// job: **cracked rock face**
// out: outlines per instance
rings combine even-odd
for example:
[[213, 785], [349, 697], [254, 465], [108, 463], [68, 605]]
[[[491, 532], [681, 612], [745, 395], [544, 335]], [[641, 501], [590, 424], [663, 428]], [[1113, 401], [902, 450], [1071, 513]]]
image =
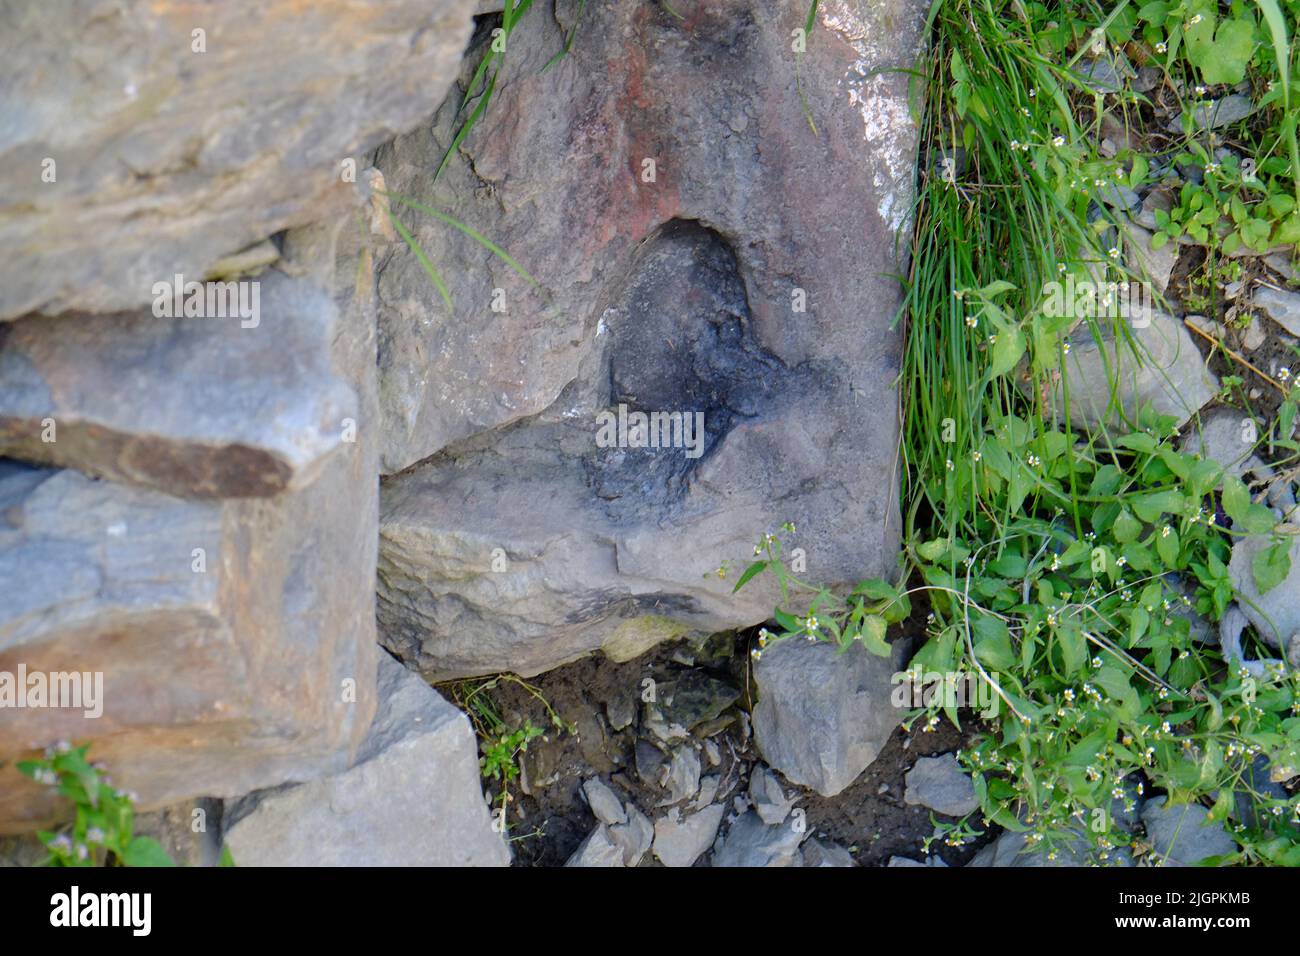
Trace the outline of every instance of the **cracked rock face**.
[[[116, 785], [139, 794], [138, 807], [147, 810], [197, 795], [229, 797], [346, 768], [354, 756], [374, 713], [376, 664], [373, 571], [377, 548], [377, 469], [374, 421], [375, 393], [373, 296], [356, 266], [355, 247], [344, 248], [337, 222], [290, 233], [284, 266], [295, 273], [270, 278], [301, 308], [303, 349], [323, 356], [363, 422], [355, 442], [343, 442], [325, 458], [308, 486], [266, 498], [198, 498], [88, 477], [79, 470], [33, 467], [0, 459], [0, 673], [80, 673], [102, 690], [93, 706], [6, 710], [0, 725], [0, 834], [44, 826], [64, 811], [47, 790], [20, 776], [12, 763], [63, 739], [91, 745], [91, 758], [110, 768]], [[135, 380], [143, 410], [177, 400], [175, 385], [166, 376], [143, 374]], [[243, 350], [275, 353], [285, 330], [274, 321], [232, 333], [250, 338]], [[309, 388], [282, 394], [288, 420], [308, 420], [318, 408]], [[99, 318], [98, 333], [113, 355], [130, 346], [132, 327]], [[165, 342], [201, 341], [192, 327], [210, 319], [166, 319]], [[346, 257], [337, 291], [332, 285], [335, 251]]]
[[0, 160], [0, 321], [33, 312], [117, 312], [149, 303], [153, 284], [179, 273], [196, 281], [221, 260], [281, 230], [314, 222], [347, 208], [346, 158], [358, 173], [362, 154], [428, 116], [453, 78], [470, 31], [474, 0], [335, 0], [305, 4], [276, 0], [231, 0], [203, 5], [165, 0], [65, 0], [50, 4], [5, 3], [0, 9], [0, 110], [5, 120]]
[[[392, 191], [442, 209], [507, 250], [540, 284], [534, 287], [462, 233], [406, 207], [395, 206], [448, 285], [455, 311], [449, 312], [416, 257], [399, 248], [384, 262], [379, 281], [383, 490], [379, 590], [381, 635], [388, 646], [437, 678], [510, 670], [530, 675], [599, 649], [623, 660], [666, 638], [757, 623], [769, 616], [774, 595], [760, 583], [730, 594], [758, 536], [793, 520], [810, 578], [832, 585], [890, 571], [896, 547], [896, 376], [902, 339], [889, 328], [900, 302], [895, 241], [905, 245], [916, 134], [907, 113], [905, 77], [875, 69], [910, 65], [918, 52], [924, 3], [895, 0], [861, 16], [850, 3], [826, 3], [798, 72], [817, 126], [813, 134], [800, 101], [790, 36], [804, 14], [774, 0], [706, 4], [683, 21], [652, 5], [613, 4], [588, 7], [571, 54], [543, 72], [573, 21], [577, 4], [561, 1], [555, 23], [533, 13], [513, 36], [491, 107], [435, 184], [431, 179], [451, 135], [458, 94], [450, 96], [431, 127], [399, 138], [376, 158]], [[736, 567], [725, 581], [712, 573], [725, 561]]]

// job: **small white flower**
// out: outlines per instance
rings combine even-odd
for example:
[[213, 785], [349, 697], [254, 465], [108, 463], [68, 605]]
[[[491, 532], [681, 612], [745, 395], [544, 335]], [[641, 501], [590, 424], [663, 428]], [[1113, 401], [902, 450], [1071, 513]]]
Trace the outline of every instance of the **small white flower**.
[[1053, 138], [1052, 142], [1053, 146], [1059, 148], [1064, 146], [1066, 141], [1064, 135], [1058, 135]]
[[1162, 41], [1156, 43], [1155, 47], [1155, 51], [1160, 54], [1163, 54], [1167, 52], [1167, 44]]

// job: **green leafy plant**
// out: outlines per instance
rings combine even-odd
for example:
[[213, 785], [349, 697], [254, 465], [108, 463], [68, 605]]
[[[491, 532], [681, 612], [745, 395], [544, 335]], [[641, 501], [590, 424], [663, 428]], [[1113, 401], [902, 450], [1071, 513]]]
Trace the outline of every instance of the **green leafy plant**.
[[[1287, 776], [1300, 772], [1300, 674], [1278, 665], [1257, 676], [1204, 641], [1233, 595], [1226, 568], [1231, 540], [1239, 534], [1272, 534], [1274, 516], [1217, 464], [1172, 450], [1167, 419], [1107, 444], [1072, 440], [1059, 430], [1034, 438], [1027, 422], [1010, 414], [997, 421], [974, 454], [951, 473], [954, 494], [977, 493], [984, 505], [969, 534], [912, 540], [907, 549], [918, 582], [905, 589], [880, 580], [862, 583], [845, 599], [815, 589], [808, 611], [778, 610], [779, 632], [759, 635], [760, 648], [791, 637], [846, 643], [859, 640], [875, 653], [887, 654], [881, 626], [905, 615], [909, 596], [925, 591], [932, 611], [927, 627], [929, 639], [911, 662], [916, 672], [976, 672], [1003, 702], [1001, 724], [982, 728], [959, 758], [973, 775], [984, 819], [1028, 834], [1028, 843], [1056, 856], [1088, 841], [1098, 862], [1114, 861], [1121, 846], [1143, 852], [1112, 818], [1146, 790], [1163, 789], [1174, 803], [1205, 801], [1218, 821], [1233, 818], [1242, 850], [1227, 861], [1300, 864], [1300, 798], [1281, 799], [1251, 786], [1251, 762], [1261, 755]], [[1289, 570], [1288, 540], [1281, 536], [1254, 568], [1261, 589], [1273, 585]], [[760, 545], [766, 557], [748, 568], [743, 584], [766, 572], [788, 582], [779, 539], [769, 535]], [[931, 729], [940, 713], [959, 721], [952, 703], [938, 702], [924, 711]], [[1254, 806], [1251, 815], [1237, 812], [1237, 793]]]
[[113, 787], [100, 766], [87, 762], [88, 745], [77, 748], [62, 743], [46, 752], [42, 760], [19, 761], [18, 770], [38, 783], [48, 785], [75, 804], [75, 817], [71, 826], [59, 832], [38, 831], [38, 837], [49, 853], [45, 865], [75, 867], [119, 866], [138, 867], [175, 866], [174, 862], [154, 839], [133, 834], [134, 814], [132, 795]]
[[527, 719], [517, 726], [508, 726], [493, 700], [492, 693], [504, 684], [517, 686], [542, 705], [553, 728], [561, 732], [576, 733], [576, 728], [561, 718], [539, 688], [512, 674], [502, 674], [485, 680], [465, 681], [451, 686], [452, 695], [458, 706], [468, 714], [480, 741], [480, 769], [483, 777], [500, 785], [494, 799], [499, 820], [508, 825], [506, 810], [511, 801], [510, 788], [521, 774], [519, 762], [531, 742], [544, 734], [545, 730]]

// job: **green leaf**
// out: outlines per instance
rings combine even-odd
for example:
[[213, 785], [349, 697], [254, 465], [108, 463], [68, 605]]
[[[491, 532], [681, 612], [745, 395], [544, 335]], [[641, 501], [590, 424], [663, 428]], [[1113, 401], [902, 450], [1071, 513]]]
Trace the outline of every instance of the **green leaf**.
[[1067, 674], [1072, 674], [1078, 671], [1084, 664], [1087, 659], [1087, 648], [1086, 641], [1077, 625], [1059, 627], [1056, 633], [1061, 650], [1064, 668]]
[[1247, 66], [1255, 50], [1255, 27], [1253, 21], [1243, 18], [1226, 19], [1220, 26], [1208, 55], [1198, 63], [1204, 80], [1208, 85], [1236, 84], [1244, 78]]
[[1251, 504], [1250, 495], [1244, 483], [1234, 475], [1228, 475], [1224, 477], [1222, 496], [1222, 504], [1225, 514], [1236, 524], [1243, 521]]
[[1025, 338], [1019, 327], [1013, 324], [1008, 324], [999, 328], [996, 342], [992, 345], [990, 375], [994, 378], [1000, 377], [1015, 368], [1025, 350]]
[[760, 560], [752, 563], [741, 575], [733, 589], [733, 594], [737, 592], [750, 580], [765, 570], [768, 564], [767, 560]]
[[1177, 567], [1177, 560], [1180, 545], [1179, 536], [1177, 530], [1169, 527], [1167, 535], [1163, 529], [1157, 534], [1156, 543], [1157, 552], [1166, 566], [1172, 568]]
[[877, 615], [869, 615], [864, 619], [861, 633], [863, 638], [863, 642], [869, 651], [879, 657], [889, 657], [891, 653], [891, 648], [885, 640], [885, 636], [887, 627], [884, 618]]
[[157, 841], [151, 838], [143, 836], [138, 836], [133, 838], [127, 848], [123, 862], [126, 867], [175, 867], [175, 863]]
[[1136, 539], [1142, 529], [1142, 524], [1131, 515], [1128, 510], [1124, 509], [1120, 512], [1113, 525], [1112, 532], [1115, 539], [1122, 544]]
[[1275, 542], [1255, 555], [1252, 562], [1252, 571], [1257, 588], [1261, 594], [1266, 593], [1286, 579], [1291, 569], [1290, 547], [1288, 540], [1282, 539]]
[[1140, 496], [1133, 501], [1133, 510], [1137, 517], [1147, 522], [1154, 522], [1164, 513], [1180, 513], [1183, 507], [1184, 500], [1182, 495], [1178, 492], [1173, 490], [1164, 491]]
[[233, 859], [233, 855], [228, 845], [223, 844], [218, 867], [221, 868], [235, 868], [237, 865]]
[[975, 634], [974, 647], [976, 658], [986, 666], [997, 671], [1004, 671], [1012, 669], [1016, 660], [1008, 629], [1004, 622], [996, 618], [985, 616], [978, 619], [972, 627]]
[[932, 562], [937, 561], [946, 551], [948, 547], [948, 543], [940, 538], [920, 544], [916, 549], [918, 554], [922, 559]]

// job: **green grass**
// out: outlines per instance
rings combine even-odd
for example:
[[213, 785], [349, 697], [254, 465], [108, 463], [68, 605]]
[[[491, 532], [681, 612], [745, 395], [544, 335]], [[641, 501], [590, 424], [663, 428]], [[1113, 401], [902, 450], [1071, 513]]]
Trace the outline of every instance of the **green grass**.
[[[801, 583], [784, 567], [780, 536], [765, 535], [741, 581], [777, 574], [783, 595], [775, 632], [762, 632], [755, 655], [772, 642], [795, 637], [889, 652], [885, 634], [924, 595], [929, 639], [912, 664], [920, 672], [975, 672], [995, 690], [1002, 712], [960, 756], [980, 798], [979, 822], [1028, 832], [1029, 842], [1056, 857], [1089, 844], [1094, 862], [1115, 862], [1122, 850], [1141, 860], [1151, 849], [1114, 824], [1113, 810], [1135, 801], [1134, 786], [1166, 792], [1172, 803], [1200, 801], [1231, 830], [1241, 849], [1216, 863], [1300, 865], [1300, 798], [1277, 799], [1250, 777], [1250, 760], [1263, 754], [1277, 767], [1300, 768], [1300, 676], [1283, 661], [1253, 672], [1192, 637], [1192, 613], [1213, 627], [1234, 597], [1226, 566], [1234, 540], [1247, 533], [1274, 537], [1252, 569], [1261, 590], [1274, 586], [1289, 569], [1288, 547], [1270, 512], [1216, 464], [1174, 450], [1172, 420], [1129, 408], [1118, 425], [1088, 432], [1048, 416], [1046, 393], [1070, 386], [1065, 354], [1077, 319], [1043, 314], [1044, 284], [1070, 275], [1138, 278], [1110, 253], [1115, 215], [1098, 199], [1112, 183], [1138, 187], [1153, 181], [1153, 155], [1138, 149], [1098, 155], [1101, 109], [1140, 129], [1153, 104], [1129, 85], [1100, 97], [1078, 76], [1085, 58], [1132, 52], [1159, 68], [1160, 80], [1190, 92], [1186, 106], [1227, 94], [1229, 82], [1248, 81], [1261, 109], [1229, 132], [1237, 150], [1249, 149], [1260, 171], [1253, 183], [1227, 167], [1179, 196], [1188, 228], [1172, 227], [1209, 246], [1211, 273], [1218, 245], [1242, 242], [1257, 249], [1292, 239], [1295, 115], [1289, 92], [1297, 4], [1223, 5], [1146, 3], [1038, 5], [1009, 0], [937, 0], [932, 8], [915, 236], [904, 308], [906, 343], [902, 375], [905, 557], [899, 581], [867, 581], [847, 596]], [[1160, 147], [1185, 162], [1213, 162], [1209, 134], [1186, 126]], [[1290, 432], [1300, 394], [1289, 393], [1270, 447], [1287, 461], [1298, 460]], [[960, 716], [952, 701], [937, 700], [908, 715], [923, 731]], [[1085, 318], [1094, 336], [1110, 331], [1137, 362], [1144, 357], [1121, 320]], [[966, 823], [945, 829], [950, 843], [968, 841], [978, 832]], [[1231, 797], [1238, 790], [1255, 806], [1255, 820], [1243, 819]], [[960, 169], [943, 166], [963, 151]]]

